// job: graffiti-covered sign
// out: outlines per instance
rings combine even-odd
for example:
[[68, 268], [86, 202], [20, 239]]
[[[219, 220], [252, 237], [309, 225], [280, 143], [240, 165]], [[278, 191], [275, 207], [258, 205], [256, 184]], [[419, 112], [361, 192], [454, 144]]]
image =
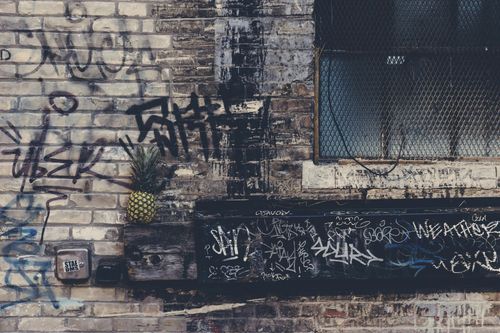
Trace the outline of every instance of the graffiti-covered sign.
[[416, 200], [399, 202], [395, 201], [375, 202], [369, 204], [358, 202], [266, 202], [226, 203], [208, 202], [200, 203], [198, 261], [200, 278], [206, 281], [271, 281], [313, 279], [370, 279], [440, 277], [500, 277], [500, 207], [472, 201], [455, 202], [451, 201]]

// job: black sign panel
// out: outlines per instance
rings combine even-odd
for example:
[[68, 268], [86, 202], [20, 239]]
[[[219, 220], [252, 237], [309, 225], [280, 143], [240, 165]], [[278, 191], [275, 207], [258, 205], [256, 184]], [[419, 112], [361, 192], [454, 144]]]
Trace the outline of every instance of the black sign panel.
[[478, 201], [470, 200], [453, 201], [445, 200], [381, 201], [367, 203], [355, 202], [242, 201], [234, 202], [203, 202], [198, 205], [198, 276], [205, 281], [274, 281], [308, 279], [370, 279], [440, 277], [500, 277], [500, 208], [496, 199]]

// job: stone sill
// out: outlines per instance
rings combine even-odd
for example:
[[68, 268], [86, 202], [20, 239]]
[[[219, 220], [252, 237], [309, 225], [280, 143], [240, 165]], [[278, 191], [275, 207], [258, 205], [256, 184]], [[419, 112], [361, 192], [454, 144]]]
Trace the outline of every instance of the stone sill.
[[[432, 189], [455, 188], [465, 189], [469, 188], [484, 189], [499, 189], [500, 159], [490, 159], [492, 160], [470, 161], [465, 160], [453, 161], [402, 161], [388, 176], [379, 176], [371, 173], [352, 161], [344, 160], [316, 165], [311, 161], [303, 161], [302, 176], [302, 186], [304, 190], [341, 189]], [[388, 161], [372, 161], [366, 164], [372, 169], [382, 174], [392, 166]]]

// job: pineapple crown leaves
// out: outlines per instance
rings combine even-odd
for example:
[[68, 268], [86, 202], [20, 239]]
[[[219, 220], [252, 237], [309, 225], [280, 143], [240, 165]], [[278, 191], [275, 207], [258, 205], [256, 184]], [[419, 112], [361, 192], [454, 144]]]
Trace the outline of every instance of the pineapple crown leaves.
[[163, 169], [164, 163], [157, 147], [151, 147], [145, 148], [139, 145], [134, 151], [134, 152], [131, 156], [131, 176], [132, 184], [131, 186], [134, 191], [140, 191], [157, 195], [164, 187], [167, 181], [163, 179]]

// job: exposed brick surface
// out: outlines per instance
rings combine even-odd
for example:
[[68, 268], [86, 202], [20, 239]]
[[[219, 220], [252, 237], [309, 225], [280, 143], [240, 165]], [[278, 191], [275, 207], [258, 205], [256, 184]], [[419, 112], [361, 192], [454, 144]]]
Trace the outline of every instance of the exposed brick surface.
[[[99, 260], [134, 255], [144, 263], [166, 259], [168, 274], [150, 274], [195, 280], [197, 270], [192, 241], [187, 241], [163, 254], [152, 244], [142, 244], [132, 251], [122, 242], [130, 172], [129, 159], [118, 140], [135, 144], [158, 144], [157, 134], [164, 141], [165, 161], [170, 169], [166, 188], [159, 197], [156, 223], [191, 228], [196, 200], [211, 198], [243, 198], [265, 195], [274, 197], [335, 200], [352, 199], [392, 199], [446, 197], [500, 197], [500, 168], [496, 159], [478, 161], [406, 163], [388, 177], [372, 177], [348, 160], [320, 165], [311, 163], [314, 96], [314, 26], [312, 0], [241, 1], [237, 0], [106, 0], [96, 1], [58, 0], [0, 0], [0, 238], [0, 332], [166, 332], [171, 333], [302, 332], [495, 333], [500, 331], [500, 294], [494, 290], [487, 292], [449, 292], [357, 295], [301, 296], [257, 298], [228, 295], [206, 299], [200, 290], [185, 290], [176, 283], [134, 286], [125, 280], [110, 284], [98, 284], [95, 270]], [[90, 248], [93, 273], [88, 281], [63, 283], [54, 276], [55, 251], [66, 246]], [[168, 124], [153, 124], [151, 130], [139, 128], [137, 119], [126, 110], [168, 96]], [[256, 121], [265, 97], [270, 97], [269, 128], [258, 128], [263, 122]], [[143, 121], [167, 111], [159, 106], [144, 110]], [[248, 133], [248, 141], [258, 136], [258, 142], [231, 142], [237, 133]], [[43, 245], [38, 244], [47, 218]], [[198, 104], [204, 110], [200, 115], [192, 108]], [[185, 240], [184, 234], [176, 234], [174, 238]], [[386, 168], [381, 162], [373, 168]]]

